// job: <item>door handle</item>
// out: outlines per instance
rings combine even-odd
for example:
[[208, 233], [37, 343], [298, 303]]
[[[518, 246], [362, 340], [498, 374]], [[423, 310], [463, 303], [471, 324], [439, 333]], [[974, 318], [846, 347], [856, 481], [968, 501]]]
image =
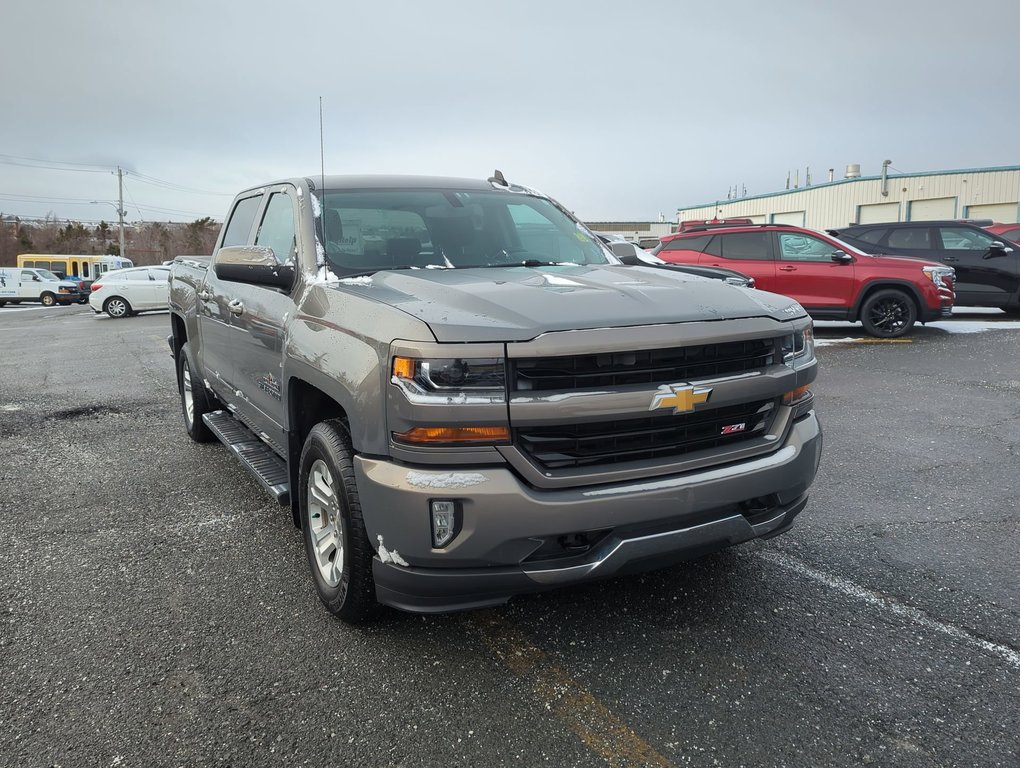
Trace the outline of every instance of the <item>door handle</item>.
[[952, 256], [947, 256], [941, 259], [944, 262], [957, 262], [959, 261], [958, 257]]
[[792, 271], [796, 271], [797, 268], [794, 266], [781, 266], [777, 268], [781, 271], [791, 272]]
[[227, 306], [229, 312], [236, 316], [240, 316], [244, 311], [244, 306], [242, 302], [238, 299], [234, 299], [229, 302]]
[[200, 300], [205, 301], [211, 300], [213, 298], [213, 294], [209, 291], [205, 289], [198, 291], [197, 296]]

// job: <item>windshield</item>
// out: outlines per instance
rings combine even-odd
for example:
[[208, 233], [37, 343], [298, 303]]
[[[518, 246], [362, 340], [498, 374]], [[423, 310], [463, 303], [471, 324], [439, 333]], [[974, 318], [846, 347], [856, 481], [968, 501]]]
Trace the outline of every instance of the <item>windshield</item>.
[[493, 190], [413, 190], [327, 191], [321, 203], [322, 215], [320, 233], [328, 263], [341, 276], [393, 269], [490, 267], [516, 265], [577, 264], [610, 264], [603, 246], [583, 228], [547, 199], [531, 195]]
[[37, 272], [40, 276], [47, 280], [60, 280], [60, 278], [54, 273], [44, 269], [38, 269]]

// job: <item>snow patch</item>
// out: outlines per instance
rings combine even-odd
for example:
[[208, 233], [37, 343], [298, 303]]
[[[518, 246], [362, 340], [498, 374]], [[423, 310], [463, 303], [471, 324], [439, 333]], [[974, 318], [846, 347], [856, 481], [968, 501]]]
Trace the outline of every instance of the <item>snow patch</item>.
[[580, 283], [557, 275], [545, 274], [543, 275], [545, 284], [563, 286], [582, 287]]
[[315, 219], [320, 218], [321, 214], [321, 207], [317, 195], [313, 194], [309, 196], [312, 203], [313, 215]]
[[371, 276], [359, 276], [355, 277], [339, 278], [339, 282], [346, 285], [371, 285], [373, 281]]
[[397, 550], [389, 551], [384, 545], [384, 540], [382, 535], [377, 535], [378, 545], [378, 555], [382, 563], [389, 563], [406, 567], [410, 564], [399, 554]]
[[479, 473], [458, 472], [437, 474], [411, 471], [407, 473], [405, 478], [409, 485], [421, 488], [436, 488], [447, 489], [471, 487], [486, 482], [487, 478]]
[[963, 321], [954, 320], [950, 321], [937, 321], [929, 324], [930, 327], [940, 329], [952, 334], [962, 334], [977, 333], [995, 330], [1020, 330], [1020, 321], [1000, 321], [992, 323], [987, 323], [971, 321]]
[[9, 405], [0, 406], [0, 411], [7, 412], [17, 412], [22, 410], [22, 406], [15, 404], [7, 404]]

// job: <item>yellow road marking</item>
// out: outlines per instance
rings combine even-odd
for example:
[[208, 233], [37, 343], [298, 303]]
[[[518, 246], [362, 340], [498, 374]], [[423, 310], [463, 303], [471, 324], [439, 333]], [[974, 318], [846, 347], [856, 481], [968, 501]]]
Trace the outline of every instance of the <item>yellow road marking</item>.
[[530, 682], [540, 703], [578, 737], [588, 749], [599, 755], [616, 768], [672, 768], [672, 764], [563, 670], [558, 667], [520, 631], [493, 610], [472, 613], [470, 621], [480, 632], [484, 641], [514, 675]]

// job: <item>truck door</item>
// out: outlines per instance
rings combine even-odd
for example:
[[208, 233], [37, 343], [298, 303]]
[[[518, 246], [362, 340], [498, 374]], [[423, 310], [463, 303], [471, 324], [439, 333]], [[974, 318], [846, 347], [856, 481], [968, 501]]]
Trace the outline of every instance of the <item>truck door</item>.
[[[242, 419], [266, 441], [282, 453], [286, 447], [282, 393], [282, 375], [284, 318], [295, 313], [295, 304], [288, 291], [278, 288], [232, 281], [226, 290], [230, 293], [235, 360], [235, 384], [246, 396], [236, 404]], [[280, 264], [297, 263], [296, 222], [296, 209], [293, 186], [286, 185], [269, 190], [267, 201], [255, 230], [253, 244], [271, 248]]]
[[[228, 405], [236, 404], [237, 398], [233, 370], [235, 355], [231, 313], [228, 306], [233, 297], [230, 293], [234, 284], [217, 279], [215, 271], [217, 253], [214, 253], [204, 281], [199, 287], [197, 296], [199, 336], [200, 340], [199, 361], [203, 374], [219, 397]], [[219, 247], [249, 244], [256, 215], [262, 203], [263, 195], [259, 193], [237, 201], [229, 217]]]

